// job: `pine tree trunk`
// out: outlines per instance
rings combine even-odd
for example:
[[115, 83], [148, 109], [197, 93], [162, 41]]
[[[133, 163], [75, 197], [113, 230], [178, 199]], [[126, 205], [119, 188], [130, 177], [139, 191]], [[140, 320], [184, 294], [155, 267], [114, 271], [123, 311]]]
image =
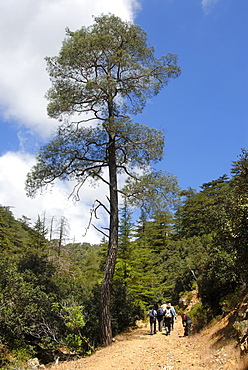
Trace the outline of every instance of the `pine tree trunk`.
[[104, 347], [112, 343], [112, 332], [110, 315], [111, 297], [111, 291], [116, 260], [117, 253], [118, 239], [118, 203], [117, 180], [116, 162], [115, 151], [115, 145], [114, 134], [112, 138], [110, 134], [109, 139], [109, 176], [110, 210], [109, 240], [108, 253], [105, 268], [104, 276], [102, 284], [101, 293], [100, 308], [101, 330], [101, 343]]

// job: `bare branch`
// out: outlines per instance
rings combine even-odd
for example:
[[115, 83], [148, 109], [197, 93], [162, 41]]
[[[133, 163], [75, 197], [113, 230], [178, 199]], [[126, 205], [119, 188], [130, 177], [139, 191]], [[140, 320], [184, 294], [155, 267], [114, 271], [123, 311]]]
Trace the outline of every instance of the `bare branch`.
[[[96, 229], [101, 232], [104, 233], [100, 230], [95, 226], [92, 223], [93, 214], [94, 214], [96, 219], [98, 219], [97, 214], [97, 209], [101, 207], [103, 207], [108, 214], [110, 214], [110, 213], [106, 206], [100, 201], [96, 199], [93, 203], [92, 208], [90, 210], [90, 216], [89, 221], [84, 234], [83, 233], [83, 237], [86, 236], [87, 232], [89, 229], [91, 225]], [[99, 203], [98, 204], [95, 208], [95, 203]]]
[[[103, 207], [108, 214], [110, 214], [110, 212], [107, 208], [101, 201], [98, 200], [94, 201], [99, 203], [97, 207], [95, 209], [95, 214], [96, 216], [96, 212], [99, 207]], [[97, 219], [97, 216], [96, 217]]]
[[93, 224], [92, 225], [97, 231], [101, 233], [105, 236], [107, 237], [105, 238], [109, 238], [109, 235], [105, 234], [103, 231], [98, 228]]

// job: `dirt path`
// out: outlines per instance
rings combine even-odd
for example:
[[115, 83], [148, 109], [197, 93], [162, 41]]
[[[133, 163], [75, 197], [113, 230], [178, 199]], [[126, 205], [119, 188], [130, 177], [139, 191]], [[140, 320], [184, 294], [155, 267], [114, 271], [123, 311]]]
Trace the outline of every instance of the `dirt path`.
[[204, 333], [187, 337], [183, 337], [183, 330], [181, 320], [177, 319], [175, 323], [175, 327], [170, 336], [166, 336], [164, 330], [154, 335], [149, 335], [149, 327], [146, 325], [129, 333], [124, 334], [117, 336], [111, 346], [97, 350], [92, 356], [69, 362], [56, 364], [50, 367], [49, 370], [109, 370], [113, 369], [118, 370], [185, 370], [193, 369], [244, 370], [247, 369], [240, 364], [239, 351], [232, 345], [222, 348], [213, 348], [213, 341], [211, 331], [205, 331]]

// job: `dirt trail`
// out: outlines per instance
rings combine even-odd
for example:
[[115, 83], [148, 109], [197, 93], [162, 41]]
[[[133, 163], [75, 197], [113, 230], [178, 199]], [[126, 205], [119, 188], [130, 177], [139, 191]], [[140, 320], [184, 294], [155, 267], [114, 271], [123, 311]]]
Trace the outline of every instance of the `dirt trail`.
[[149, 335], [149, 326], [146, 325], [130, 332], [117, 336], [111, 346], [97, 350], [92, 356], [69, 362], [60, 362], [56, 365], [52, 365], [48, 370], [110, 370], [112, 369], [119, 370], [179, 370], [200, 369], [237, 370], [243, 370], [248, 369], [241, 362], [239, 355], [239, 351], [231, 341], [228, 346], [220, 348], [216, 345], [216, 341], [213, 337], [214, 329], [207, 329], [203, 333], [186, 337], [183, 336], [183, 327], [179, 317], [175, 323], [175, 327], [170, 336], [166, 336], [164, 330], [154, 335]]

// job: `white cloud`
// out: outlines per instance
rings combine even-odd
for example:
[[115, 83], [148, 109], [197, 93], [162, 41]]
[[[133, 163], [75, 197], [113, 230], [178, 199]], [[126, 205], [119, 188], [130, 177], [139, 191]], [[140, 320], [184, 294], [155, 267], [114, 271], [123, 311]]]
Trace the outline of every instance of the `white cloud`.
[[212, 7], [218, 2], [220, 1], [218, 0], [203, 0], [201, 1], [202, 7], [203, 9], [206, 14], [208, 14]]
[[[67, 200], [74, 184], [68, 182], [64, 183], [57, 181], [51, 190], [46, 192], [42, 195], [38, 195], [33, 199], [27, 197], [25, 191], [25, 185], [26, 175], [35, 162], [35, 158], [28, 154], [8, 152], [0, 158], [0, 178], [5, 180], [0, 182], [0, 194], [1, 204], [10, 208], [15, 218], [21, 218], [23, 215], [31, 219], [33, 226], [37, 219], [38, 215], [43, 215], [44, 213], [48, 223], [54, 215], [58, 221], [62, 216], [67, 219], [70, 226], [70, 238], [78, 242], [98, 243], [101, 239], [103, 235], [91, 227], [88, 231], [85, 237], [83, 237], [89, 222], [91, 206], [96, 198], [103, 202], [107, 199], [105, 196], [107, 189], [103, 186], [92, 188], [86, 185], [81, 193], [81, 201], [75, 203], [71, 200]], [[98, 228], [105, 227], [108, 222], [106, 213], [99, 212], [100, 219], [97, 222]]]
[[127, 20], [133, 20], [134, 13], [138, 6], [137, 0], [90, 0], [36, 0], [10, 0], [1, 2], [0, 7], [1, 16], [0, 33], [0, 61], [1, 65], [0, 74], [0, 104], [5, 120], [13, 118], [43, 137], [47, 137], [57, 123], [47, 118], [45, 94], [50, 85], [43, 57], [57, 55], [65, 35], [65, 27], [75, 30], [88, 25], [93, 21], [92, 15], [96, 16], [105, 13], [113, 13]]
[[[0, 120], [15, 121], [19, 128], [23, 127], [28, 130], [20, 130], [19, 139], [21, 152], [8, 152], [0, 158], [0, 203], [5, 206], [10, 206], [15, 217], [19, 218], [23, 215], [31, 219], [32, 223], [36, 221], [38, 216], [45, 212], [47, 220], [53, 216], [58, 219], [64, 216], [68, 219], [71, 231], [71, 237], [75, 237], [76, 241], [97, 242], [103, 237], [92, 228], [88, 231], [86, 238], [82, 238], [89, 221], [89, 212], [94, 199], [98, 198], [104, 201], [106, 192], [101, 187], [97, 188], [84, 187], [82, 200], [74, 205], [68, 198], [72, 184], [56, 182], [53, 191], [32, 199], [26, 197], [24, 186], [27, 173], [35, 161], [34, 157], [23, 150], [36, 149], [38, 140], [47, 140], [58, 123], [54, 120], [48, 119], [46, 112], [46, 101], [44, 96], [50, 85], [44, 57], [58, 54], [65, 36], [65, 28], [68, 27], [73, 30], [90, 25], [93, 21], [92, 16], [110, 13], [116, 14], [123, 19], [132, 21], [138, 6], [138, 0], [17, 0], [0, 1], [1, 22], [0, 27]], [[106, 226], [106, 220], [102, 217], [97, 226]], [[34, 142], [36, 136], [37, 142]]]

